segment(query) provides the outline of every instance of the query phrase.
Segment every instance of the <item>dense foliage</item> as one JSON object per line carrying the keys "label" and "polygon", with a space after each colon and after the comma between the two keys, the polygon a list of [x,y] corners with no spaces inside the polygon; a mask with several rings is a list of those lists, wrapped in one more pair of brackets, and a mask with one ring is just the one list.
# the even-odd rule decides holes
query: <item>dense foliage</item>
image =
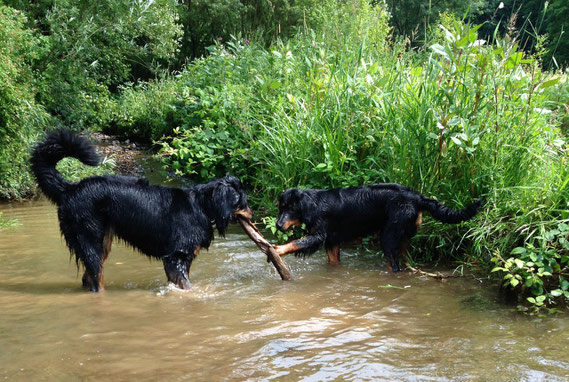
{"label": "dense foliage", "polygon": [[[536,310],[569,300],[567,237],[569,222],[569,177],[567,136],[569,123],[569,83],[562,71],[544,71],[567,65],[569,47],[560,36],[568,21],[566,2],[533,0],[524,3],[444,0],[439,2],[395,1],[236,0],[192,1],[162,0],[48,1],[0,0],[0,181],[0,198],[24,197],[34,184],[26,165],[29,147],[46,129],[58,126],[105,131],[148,142],[156,142],[168,170],[200,182],[229,172],[240,177],[248,185],[255,208],[274,217],[274,201],[285,187],[341,187],[378,182],[400,182],[458,209],[480,195],[486,198],[484,210],[477,219],[459,227],[442,225],[429,218],[414,243],[414,261],[473,263],[501,278]],[[59,167],[69,175],[81,176],[76,164],[65,162]]]}
{"label": "dense foliage", "polygon": [[566,36],[569,26],[569,2],[561,0],[491,0],[484,3],[478,14],[472,14],[476,23],[484,23],[482,30],[482,35],[490,38],[496,29],[506,33],[514,27],[518,30],[520,43],[524,50],[534,53],[543,50],[542,64],[547,68],[567,67],[569,63],[569,41]]}
{"label": "dense foliage", "polygon": [[34,78],[35,74],[33,65],[44,53],[44,39],[25,27],[27,20],[22,13],[11,8],[0,6],[0,75],[0,198],[22,197],[34,182],[27,168],[28,148],[30,143],[35,137],[38,130],[44,127],[48,116],[43,107],[35,102],[36,91]]}

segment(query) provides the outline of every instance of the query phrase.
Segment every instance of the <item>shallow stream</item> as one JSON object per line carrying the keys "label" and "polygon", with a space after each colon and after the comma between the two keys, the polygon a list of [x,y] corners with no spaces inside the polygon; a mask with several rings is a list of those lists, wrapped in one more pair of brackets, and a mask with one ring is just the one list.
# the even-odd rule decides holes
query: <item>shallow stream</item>
{"label": "shallow stream", "polygon": [[20,225],[0,234],[0,380],[37,381],[151,381],[282,380],[286,381],[369,380],[529,380],[569,380],[569,318],[565,316],[541,318],[521,316],[497,301],[495,288],[468,277],[440,282],[404,273],[389,275],[380,257],[357,248],[343,252],[342,266],[328,267],[325,253],[319,252],[307,259],[286,257],[295,280],[283,283],[262,254],[237,226],[233,226],[226,238],[216,238],[209,251],[202,251],[192,266],[190,277],[194,289],[186,293],[169,288],[160,262],[153,261],[116,242],[105,266],[105,292],[98,294],[86,292],[81,288],[81,277],[60,236],[55,207],[44,200],[0,205],[5,218],[17,218]]}

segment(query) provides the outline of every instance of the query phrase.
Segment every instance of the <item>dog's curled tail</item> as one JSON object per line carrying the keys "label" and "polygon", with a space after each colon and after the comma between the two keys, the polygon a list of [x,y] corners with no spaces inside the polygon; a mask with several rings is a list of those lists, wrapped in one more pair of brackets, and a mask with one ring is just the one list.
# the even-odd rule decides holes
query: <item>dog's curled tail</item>
{"label": "dog's curled tail", "polygon": [[476,215],[483,202],[483,198],[478,199],[472,204],[461,210],[455,210],[445,206],[436,200],[422,196],[419,205],[419,209],[428,211],[434,218],[444,223],[455,224],[471,219]]}
{"label": "dog's curled tail", "polygon": [[60,200],[62,194],[71,183],[63,178],[56,168],[56,164],[62,159],[66,157],[73,157],[90,166],[96,166],[99,162],[99,158],[92,144],[84,137],[67,130],[57,130],[49,133],[44,141],[36,145],[31,154],[31,167],[40,188],[54,203],[59,204]]}

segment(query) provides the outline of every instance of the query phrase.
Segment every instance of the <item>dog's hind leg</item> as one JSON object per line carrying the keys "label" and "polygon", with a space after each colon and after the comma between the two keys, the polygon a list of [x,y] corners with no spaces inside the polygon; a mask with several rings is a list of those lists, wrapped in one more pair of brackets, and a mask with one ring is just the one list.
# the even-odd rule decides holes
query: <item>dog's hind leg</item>
{"label": "dog's hind leg", "polygon": [[400,272],[399,257],[403,247],[405,249],[405,239],[402,233],[397,231],[397,225],[393,225],[396,227],[387,227],[381,234],[381,247],[384,253],[386,259],[388,263],[388,270],[391,272]]}
{"label": "dog's hind leg", "polygon": [[[104,269],[103,265],[105,261],[108,257],[111,250],[113,237],[113,232],[111,228],[108,228],[103,239],[102,248],[102,254],[100,264],[100,271],[96,283],[99,287],[99,291],[104,289]],[[91,288],[91,285],[94,284],[87,270],[85,270],[82,279],[83,286],[86,288]]]}
{"label": "dog's hind leg", "polygon": [[[177,252],[171,255],[163,257],[164,268],[169,282],[173,283],[177,287],[184,290],[190,290],[189,272],[191,264],[196,254],[188,254],[180,252]],[[194,252],[197,253],[199,249]]]}
{"label": "dog's hind leg", "polygon": [[326,250],[328,258],[328,263],[331,265],[335,266],[340,264],[340,247],[337,245],[330,248],[326,248]]}
{"label": "dog's hind leg", "polygon": [[82,279],[83,286],[93,292],[98,292],[104,289],[102,282],[102,264],[101,257],[102,251],[99,244],[90,246],[84,242],[81,249],[75,251],[76,256],[81,260],[85,268],[85,272]]}

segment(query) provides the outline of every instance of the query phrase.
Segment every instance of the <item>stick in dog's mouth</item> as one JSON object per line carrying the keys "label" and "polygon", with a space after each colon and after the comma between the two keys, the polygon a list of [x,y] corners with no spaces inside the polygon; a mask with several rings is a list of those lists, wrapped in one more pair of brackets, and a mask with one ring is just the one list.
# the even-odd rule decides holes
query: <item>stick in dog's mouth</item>
{"label": "stick in dog's mouth", "polygon": [[244,210],[240,209],[235,211],[234,214],[235,218],[242,216],[246,218],[247,219],[251,219],[253,216],[252,210],[248,207],[248,208]]}

